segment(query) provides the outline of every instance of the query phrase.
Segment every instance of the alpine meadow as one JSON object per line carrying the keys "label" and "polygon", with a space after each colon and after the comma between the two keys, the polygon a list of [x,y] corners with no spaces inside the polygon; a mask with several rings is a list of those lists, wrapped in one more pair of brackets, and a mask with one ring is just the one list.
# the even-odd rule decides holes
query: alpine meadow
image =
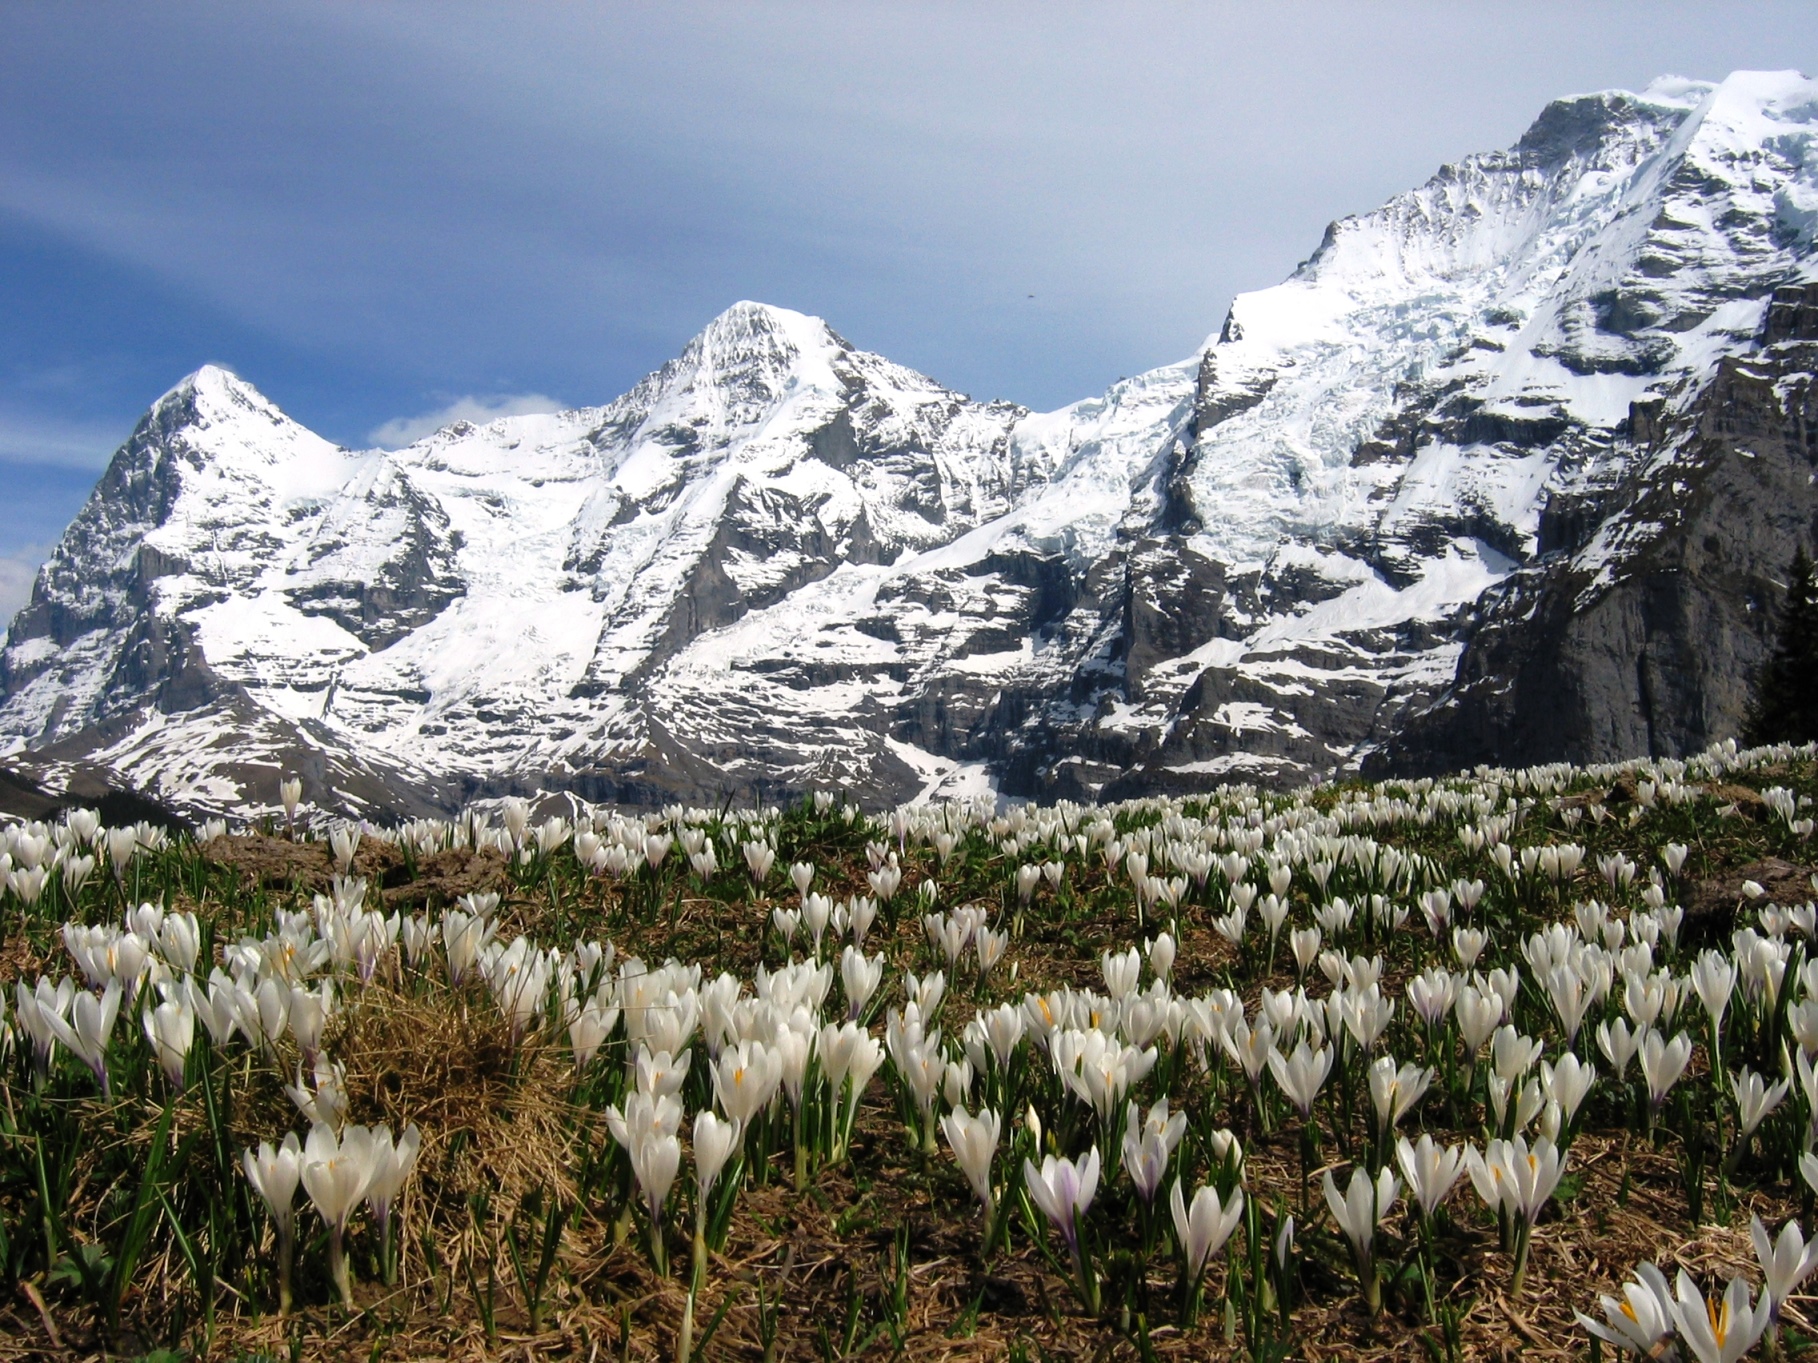
{"label": "alpine meadow", "polygon": [[1791,71],[1562,97],[1509,148],[1466,156],[1372,211],[1337,220],[1283,283],[1242,295],[1195,353],[1051,412],[963,394],[784,306],[735,301],[630,391],[601,405],[460,419],[394,448],[349,448],[308,428],[223,364],[204,364],[149,406],[40,567],[0,653],[0,1358],[759,1360],[1612,1359],[1689,1363],[1818,1358],[1818,863],[1818,83]]}

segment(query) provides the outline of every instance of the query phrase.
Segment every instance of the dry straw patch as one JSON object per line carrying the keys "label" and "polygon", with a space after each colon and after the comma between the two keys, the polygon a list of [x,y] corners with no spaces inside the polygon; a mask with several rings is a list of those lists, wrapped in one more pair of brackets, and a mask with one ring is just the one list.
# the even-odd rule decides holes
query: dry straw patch
{"label": "dry straw patch", "polygon": [[414,1120],[423,1132],[422,1170],[435,1172],[440,1194],[458,1204],[474,1192],[500,1197],[509,1205],[537,1190],[571,1200],[576,1127],[585,1115],[566,1100],[572,1073],[567,1056],[540,1042],[512,1047],[508,1026],[485,1000],[434,986],[417,994],[373,989],[352,1001],[328,1039],[327,1051],[345,1066],[354,1122],[385,1122],[396,1132]]}

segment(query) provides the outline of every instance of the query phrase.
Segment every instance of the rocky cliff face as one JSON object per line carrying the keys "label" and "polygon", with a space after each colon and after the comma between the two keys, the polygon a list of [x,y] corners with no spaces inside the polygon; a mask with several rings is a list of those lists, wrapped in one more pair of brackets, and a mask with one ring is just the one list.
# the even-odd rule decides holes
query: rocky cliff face
{"label": "rocky cliff face", "polygon": [[203,369],[148,412],[45,567],[0,656],[0,737],[48,780],[79,765],[192,808],[271,801],[279,767],[303,770],[312,800],[330,808],[439,808],[472,795],[557,788],[630,803],[775,797],[837,784],[874,803],[987,788],[1045,798],[1191,789],[1234,779],[1292,783],[1351,771],[1684,750],[1734,731],[1793,539],[1813,533],[1809,385],[1818,351],[1813,240],[1818,223],[1818,86],[1792,75],[1739,74],[1716,86],[1676,80],[1554,103],[1514,148],[1467,159],[1371,214],[1339,222],[1288,282],[1242,298],[1199,353],[1055,413],[975,401],[847,343],[815,318],[739,303],[630,393],[605,407],[451,427],[403,451],[344,451],[305,431],[234,375]]}
{"label": "rocky cliff face", "polygon": [[1602,491],[1592,506],[1567,491],[1547,518],[1540,556],[1482,600],[1453,685],[1410,722],[1372,765],[1382,770],[1435,771],[1483,762],[1526,763],[1568,756],[1581,761],[1690,752],[1739,733],[1756,671],[1772,649],[1792,545],[1818,543],[1818,285],[1777,289],[1767,313],[1758,351],[1721,360],[1707,387],[1679,414],[1639,405],[1619,438],[1630,453],[1631,474]]}

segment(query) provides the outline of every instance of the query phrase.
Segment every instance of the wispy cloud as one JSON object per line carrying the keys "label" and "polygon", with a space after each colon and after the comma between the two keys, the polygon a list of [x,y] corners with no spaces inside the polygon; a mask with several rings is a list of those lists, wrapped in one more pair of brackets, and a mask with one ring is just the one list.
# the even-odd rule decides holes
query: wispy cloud
{"label": "wispy cloud", "polygon": [[50,415],[0,408],[0,464],[46,466],[99,471],[130,432],[130,422],[123,426],[116,422],[69,419]]}
{"label": "wispy cloud", "polygon": [[562,411],[566,405],[546,395],[535,393],[483,397],[464,395],[456,398],[442,408],[416,416],[395,418],[373,429],[368,438],[382,448],[396,448],[408,445],[458,421],[481,425],[501,417]]}
{"label": "wispy cloud", "polygon": [[11,623],[11,619],[28,603],[38,567],[48,552],[48,546],[0,556],[0,627]]}

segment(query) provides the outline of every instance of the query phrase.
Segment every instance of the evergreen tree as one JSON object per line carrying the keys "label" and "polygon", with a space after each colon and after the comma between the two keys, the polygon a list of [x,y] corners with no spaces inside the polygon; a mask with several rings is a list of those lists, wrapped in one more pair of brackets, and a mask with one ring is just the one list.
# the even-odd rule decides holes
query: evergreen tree
{"label": "evergreen tree", "polygon": [[1791,566],[1776,648],[1758,677],[1748,721],[1748,740],[1754,744],[1786,742],[1800,743],[1818,740],[1818,582],[1814,581],[1813,565],[1802,544],[1797,550]]}

